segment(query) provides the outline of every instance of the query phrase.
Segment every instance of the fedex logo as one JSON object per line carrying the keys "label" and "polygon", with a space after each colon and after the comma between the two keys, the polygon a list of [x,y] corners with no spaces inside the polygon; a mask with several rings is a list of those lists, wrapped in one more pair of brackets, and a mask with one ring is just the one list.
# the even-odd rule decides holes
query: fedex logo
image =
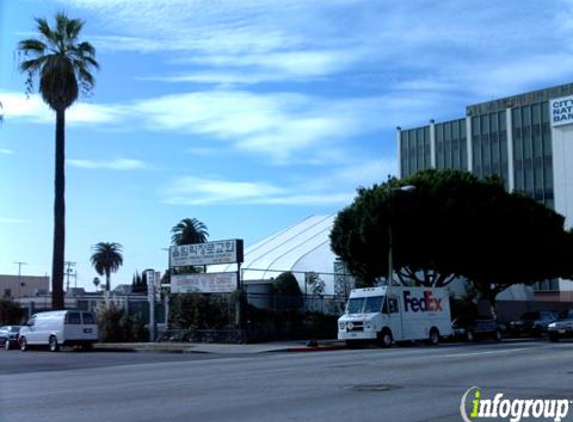
{"label": "fedex logo", "polygon": [[417,298],[411,297],[411,292],[407,290],[403,292],[404,303],[405,305],[405,311],[407,312],[411,309],[412,312],[431,312],[442,311],[442,299],[437,298],[433,297],[433,293],[430,289],[423,292],[423,298]]}

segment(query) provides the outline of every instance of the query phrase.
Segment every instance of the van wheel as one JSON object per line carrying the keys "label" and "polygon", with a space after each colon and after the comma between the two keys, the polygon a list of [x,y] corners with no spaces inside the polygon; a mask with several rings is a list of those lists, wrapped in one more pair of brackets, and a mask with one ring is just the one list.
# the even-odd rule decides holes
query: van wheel
{"label": "van wheel", "polygon": [[378,334],[378,342],[382,347],[387,348],[391,346],[393,342],[393,337],[391,331],[388,329],[383,329],[383,331],[382,332]]}
{"label": "van wheel", "polygon": [[473,332],[471,330],[467,330],[465,336],[465,340],[468,342],[473,342],[475,338]]}
{"label": "van wheel", "polygon": [[24,352],[28,350],[27,342],[25,337],[20,337],[19,341],[20,349],[23,353]]}
{"label": "van wheel", "polygon": [[55,336],[51,335],[49,339],[49,348],[50,352],[55,352],[59,351],[59,345]]}
{"label": "van wheel", "polygon": [[559,334],[555,333],[550,333],[549,336],[550,341],[553,342],[558,342],[559,340]]}
{"label": "van wheel", "polygon": [[439,333],[437,329],[436,328],[432,328],[430,331],[428,340],[428,344],[434,346],[438,344],[439,342]]}

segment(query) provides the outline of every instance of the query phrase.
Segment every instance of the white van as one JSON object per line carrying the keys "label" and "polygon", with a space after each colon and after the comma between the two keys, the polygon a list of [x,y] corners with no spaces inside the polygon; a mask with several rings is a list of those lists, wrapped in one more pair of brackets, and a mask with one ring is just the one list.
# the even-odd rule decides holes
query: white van
{"label": "white van", "polygon": [[80,346],[85,349],[89,349],[99,338],[98,329],[93,312],[74,310],[62,310],[60,311],[54,311],[37,313],[32,316],[25,325],[21,327],[19,338],[20,349],[25,352],[29,346],[48,346],[50,351],[57,352],[61,346]]}
{"label": "white van", "polygon": [[374,340],[386,347],[390,346],[394,341],[417,340],[427,340],[432,344],[438,344],[440,337],[452,336],[451,319],[448,290],[441,288],[433,288],[397,286],[356,289],[351,291],[344,315],[338,319],[338,339],[350,343],[367,340]]}

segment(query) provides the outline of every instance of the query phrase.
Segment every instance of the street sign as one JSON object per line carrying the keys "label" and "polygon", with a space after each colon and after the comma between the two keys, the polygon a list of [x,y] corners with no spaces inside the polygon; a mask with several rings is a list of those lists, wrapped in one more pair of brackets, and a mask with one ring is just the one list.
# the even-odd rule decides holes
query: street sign
{"label": "street sign", "polygon": [[235,263],[239,263],[243,262],[243,239],[235,239],[233,240],[227,240],[201,243],[188,245],[174,246],[170,247],[170,267],[193,266],[200,266],[218,264]]}
{"label": "street sign", "polygon": [[171,293],[228,293],[237,290],[237,272],[231,272],[229,273],[208,273],[186,274],[172,275],[171,280]]}

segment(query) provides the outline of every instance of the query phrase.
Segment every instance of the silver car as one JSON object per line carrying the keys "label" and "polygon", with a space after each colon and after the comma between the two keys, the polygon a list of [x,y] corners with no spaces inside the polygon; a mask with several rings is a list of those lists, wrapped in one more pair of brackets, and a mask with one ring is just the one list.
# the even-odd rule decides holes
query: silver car
{"label": "silver car", "polygon": [[552,342],[556,342],[565,337],[573,337],[573,309],[569,309],[560,314],[558,320],[548,325],[548,330],[549,338]]}

